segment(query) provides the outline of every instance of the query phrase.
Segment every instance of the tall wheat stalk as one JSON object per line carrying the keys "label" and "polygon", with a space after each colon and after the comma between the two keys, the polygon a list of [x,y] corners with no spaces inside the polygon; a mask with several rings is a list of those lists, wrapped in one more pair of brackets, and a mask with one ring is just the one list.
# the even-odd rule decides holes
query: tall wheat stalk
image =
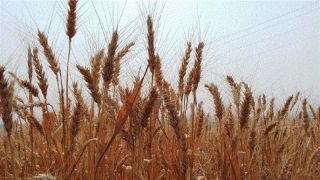
{"label": "tall wheat stalk", "polygon": [[77,11],[77,6],[78,0],[69,0],[68,3],[68,7],[69,7],[67,19],[66,24],[66,30],[67,28],[66,35],[67,35],[69,40],[68,43],[68,51],[67,64],[66,83],[65,85],[66,89],[66,102],[68,107],[69,101],[69,65],[70,61],[71,51],[72,38],[75,36],[76,32],[76,27]]}

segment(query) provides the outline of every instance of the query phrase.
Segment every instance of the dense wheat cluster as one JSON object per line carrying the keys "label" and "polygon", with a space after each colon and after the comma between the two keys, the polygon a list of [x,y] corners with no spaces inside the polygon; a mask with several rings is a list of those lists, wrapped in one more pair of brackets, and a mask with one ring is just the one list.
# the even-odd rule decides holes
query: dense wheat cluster
{"label": "dense wheat cluster", "polygon": [[[152,16],[146,16],[145,28],[147,32],[146,37],[147,48],[145,52],[147,65],[133,80],[133,87],[127,87],[119,83],[121,64],[123,58],[135,51],[135,42],[126,42],[117,30],[113,31],[112,36],[103,49],[97,49],[90,60],[89,67],[78,64],[76,68],[83,79],[76,82],[69,82],[69,63],[73,37],[77,35],[77,0],[69,0],[69,11],[66,20],[66,36],[69,40],[66,78],[62,77],[61,61],[51,48],[46,32],[37,31],[38,45],[25,50],[28,78],[19,77],[3,66],[0,67],[0,112],[4,127],[1,133],[0,160],[0,178],[95,179],[235,179],[320,179],[320,107],[315,107],[299,93],[289,96],[280,108],[276,108],[277,99],[254,95],[249,85],[231,76],[226,77],[225,83],[229,85],[231,97],[229,104],[221,97],[218,83],[206,84],[204,89],[212,101],[201,102],[197,98],[200,88],[203,54],[206,42],[188,42],[180,61],[180,69],[176,71],[179,85],[174,85],[165,79],[161,68],[162,60],[154,44],[156,33]],[[48,93],[57,95],[60,103],[55,105],[47,100]],[[56,89],[50,88],[48,76],[54,76]],[[19,87],[28,94],[27,98],[16,92]],[[52,72],[45,72],[43,67],[48,64]],[[212,108],[206,110],[202,104],[210,104]],[[120,40],[125,42],[124,47],[119,45]],[[88,91],[90,96],[84,96]]]}

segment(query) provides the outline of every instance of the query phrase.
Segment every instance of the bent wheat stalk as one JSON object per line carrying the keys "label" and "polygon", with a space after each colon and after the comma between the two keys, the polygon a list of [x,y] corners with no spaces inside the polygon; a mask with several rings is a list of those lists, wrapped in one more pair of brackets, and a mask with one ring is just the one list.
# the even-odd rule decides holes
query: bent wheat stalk
{"label": "bent wheat stalk", "polygon": [[128,97],[125,104],[119,109],[116,122],[115,128],[112,136],[108,143],[103,149],[102,153],[99,155],[95,165],[94,179],[97,180],[98,176],[97,177],[99,166],[100,164],[102,159],[108,150],[118,134],[121,130],[125,123],[132,109],[134,103],[137,97],[140,92],[141,87],[147,72],[149,65],[148,65],[141,80],[136,84],[135,84],[134,88]]}

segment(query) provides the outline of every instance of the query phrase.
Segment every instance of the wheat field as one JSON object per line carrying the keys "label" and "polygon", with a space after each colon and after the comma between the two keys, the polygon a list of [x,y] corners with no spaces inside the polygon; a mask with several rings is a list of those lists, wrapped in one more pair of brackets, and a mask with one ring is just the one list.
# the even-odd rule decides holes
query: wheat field
{"label": "wheat field", "polygon": [[[231,95],[229,103],[220,96],[221,85],[213,82],[199,88],[202,78],[203,54],[207,44],[203,41],[186,43],[183,56],[179,59],[180,68],[175,72],[178,78],[178,84],[171,83],[165,79],[162,68],[162,59],[156,48],[155,41],[156,33],[153,16],[147,14],[144,23],[147,34],[144,38],[147,44],[145,66],[141,64],[142,70],[130,80],[132,86],[120,84],[122,59],[135,52],[135,42],[127,42],[116,29],[112,31],[112,36],[103,49],[97,49],[88,62],[89,66],[78,65],[70,68],[71,54],[74,37],[78,35],[77,17],[78,0],[69,0],[65,27],[68,40],[66,60],[60,59],[51,46],[50,38],[44,31],[38,30],[36,38],[37,44],[23,50],[28,65],[24,70],[29,76],[21,78],[1,64],[0,69],[0,112],[4,127],[0,134],[0,179],[133,179],[187,179],[194,180],[210,179],[320,179],[320,107],[315,107],[299,92],[290,96],[282,103],[275,99],[264,94],[254,95],[250,85],[232,76],[225,76],[225,82]],[[203,90],[207,92],[209,101],[198,101],[198,93]],[[75,73],[82,75],[79,81],[71,81],[68,76]],[[48,100],[48,94],[54,94],[60,102],[55,104]],[[67,61],[67,71],[63,72],[60,61]],[[27,94],[27,98],[16,92],[18,88]],[[204,104],[210,104],[210,109],[204,108]],[[47,64],[51,71],[43,70]],[[48,77],[53,77],[54,81],[49,83]],[[274,103],[281,103],[281,107],[277,108]],[[126,45],[119,46],[120,41]]]}

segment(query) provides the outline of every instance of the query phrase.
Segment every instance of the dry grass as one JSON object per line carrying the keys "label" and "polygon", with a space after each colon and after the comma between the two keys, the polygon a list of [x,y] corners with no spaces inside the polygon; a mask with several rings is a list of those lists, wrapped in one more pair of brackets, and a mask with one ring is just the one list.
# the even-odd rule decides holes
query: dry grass
{"label": "dry grass", "polygon": [[[121,61],[125,56],[135,50],[135,42],[126,42],[122,49],[118,48],[121,37],[115,29],[110,40],[106,45],[106,49],[97,50],[92,56],[89,67],[76,66],[83,79],[73,83],[72,90],[73,98],[68,97],[68,74],[65,82],[61,75],[60,64],[50,46],[46,35],[38,30],[38,39],[41,49],[55,77],[58,88],[56,92],[50,88],[47,77],[51,75],[43,70],[44,60],[39,57],[37,48],[26,49],[28,79],[24,80],[9,72],[0,65],[0,105],[1,118],[5,128],[1,133],[0,160],[0,178],[29,178],[86,179],[240,179],[320,179],[320,107],[316,108],[305,99],[300,101],[300,93],[288,97],[283,106],[277,111],[274,98],[268,98],[263,94],[256,99],[248,85],[243,82],[237,82],[233,76],[226,76],[226,83],[231,86],[232,103],[227,104],[221,96],[217,85],[213,83],[206,85],[208,97],[212,97],[214,107],[208,110],[203,109],[203,105],[210,102],[196,102],[201,78],[203,55],[205,43],[200,41],[194,49],[189,41],[181,60],[181,67],[177,73],[179,82],[177,90],[164,78],[161,68],[161,56],[155,47],[155,38],[154,23],[151,16],[147,16],[146,24],[147,32],[146,40],[147,44],[146,56],[148,64],[142,77],[138,74],[133,81],[133,88],[125,87],[119,82]],[[70,58],[71,40],[76,34],[77,0],[69,0],[69,8],[66,26],[69,44],[68,67]],[[56,94],[61,103],[51,106],[47,99],[47,93]],[[14,81],[28,93],[28,98],[21,98]],[[85,84],[90,96],[84,96],[79,83]],[[194,63],[186,77],[188,66],[194,56]],[[188,97],[192,92],[193,98],[189,102]],[[149,76],[153,81],[143,81]],[[112,84],[114,91],[109,91]],[[292,112],[297,109],[300,113]],[[62,88],[66,86],[66,93]]]}

